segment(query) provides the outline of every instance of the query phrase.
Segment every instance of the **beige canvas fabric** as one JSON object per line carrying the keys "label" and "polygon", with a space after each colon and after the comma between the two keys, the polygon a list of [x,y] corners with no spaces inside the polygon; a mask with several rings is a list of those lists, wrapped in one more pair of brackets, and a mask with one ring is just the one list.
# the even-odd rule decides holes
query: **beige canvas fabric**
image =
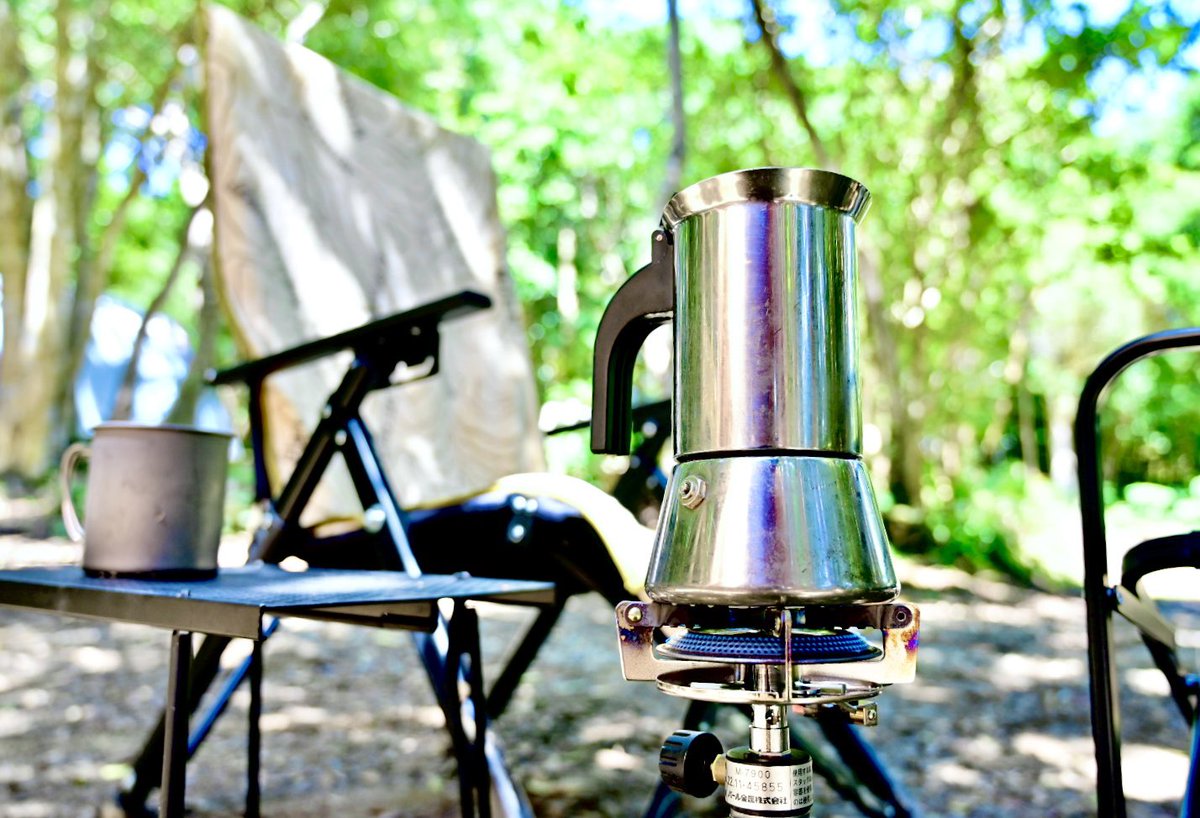
{"label": "beige canvas fabric", "polygon": [[[441,374],[421,382],[372,394],[364,412],[403,505],[434,505],[481,491],[502,475],[543,468],[533,374],[518,304],[505,263],[504,238],[496,208],[496,184],[488,151],[476,141],[449,131],[299,45],[283,44],[226,9],[211,4],[207,10],[207,93],[217,238],[216,255],[223,297],[245,356],[255,358],[468,288],[492,297],[493,309],[443,325]],[[275,472],[285,474],[344,369],[345,358],[312,364],[271,378],[267,407]],[[357,514],[358,506],[346,476],[325,487],[316,504],[324,515]]]}

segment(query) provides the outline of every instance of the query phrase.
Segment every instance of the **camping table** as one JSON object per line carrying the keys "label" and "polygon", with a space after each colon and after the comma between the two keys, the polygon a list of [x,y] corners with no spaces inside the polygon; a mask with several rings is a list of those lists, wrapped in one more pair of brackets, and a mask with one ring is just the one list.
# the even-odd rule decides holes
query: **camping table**
{"label": "camping table", "polygon": [[258,751],[260,743],[258,716],[261,711],[261,647],[266,616],[289,616],[433,632],[439,619],[438,600],[449,599],[456,603],[449,629],[478,646],[477,620],[471,610],[457,603],[474,600],[536,604],[553,603],[553,586],[548,583],[477,578],[463,574],[410,576],[402,572],[316,569],[292,573],[271,564],[222,569],[213,580],[169,581],[87,577],[79,567],[37,567],[0,571],[0,606],[152,626],[172,630],[167,693],[167,713],[159,813],[166,818],[183,818],[188,746],[188,689],[193,633],[243,638],[255,643],[250,677],[249,774],[246,814],[258,814]]}

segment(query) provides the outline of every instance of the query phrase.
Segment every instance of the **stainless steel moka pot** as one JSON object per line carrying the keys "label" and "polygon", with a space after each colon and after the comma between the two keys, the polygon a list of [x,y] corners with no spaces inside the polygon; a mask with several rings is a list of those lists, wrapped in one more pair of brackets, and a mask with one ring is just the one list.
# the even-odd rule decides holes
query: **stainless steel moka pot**
{"label": "stainless steel moka pot", "polygon": [[881,519],[863,460],[857,317],[855,230],[871,199],[865,186],[840,174],[810,169],[764,168],[726,173],[694,184],[670,199],[653,239],[651,263],[629,278],[610,302],[598,328],[595,352],[592,449],[603,454],[629,452],[633,364],[642,341],[654,327],[673,318],[675,342],[673,424],[676,461],[661,511],[645,590],[651,602],[625,602],[616,609],[625,678],[654,681],[669,695],[751,705],[750,744],[725,753],[712,735],[678,731],[664,746],[659,766],[669,785],[694,795],[708,795],[721,783],[733,816],[807,816],[812,803],[811,764],[802,750],[789,746],[788,709],[811,715],[830,710],[863,724],[876,723],[874,697],[885,684],[913,679],[919,614],[913,607],[893,602],[899,592]]}

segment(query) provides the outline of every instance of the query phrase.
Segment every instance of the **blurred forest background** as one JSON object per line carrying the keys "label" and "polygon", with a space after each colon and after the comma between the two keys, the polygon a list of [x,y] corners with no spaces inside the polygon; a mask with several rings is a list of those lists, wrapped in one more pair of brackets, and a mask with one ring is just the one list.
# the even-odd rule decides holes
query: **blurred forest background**
{"label": "blurred forest background", "polygon": [[[1200,324],[1200,88],[1199,1],[929,0],[905,4],[867,0],[713,0],[613,3],[596,0],[248,0],[227,4],[281,38],[302,43],[452,129],[483,141],[493,152],[510,265],[525,312],[547,427],[578,419],[590,401],[591,348],[598,317],[621,281],[649,259],[649,236],[671,191],[718,172],[763,165],[820,166],[863,180],[875,197],[860,229],[866,452],[894,539],[904,548],[968,567],[997,567],[1020,577],[1071,578],[1077,558],[1071,425],[1082,380],[1108,351],[1145,331]],[[239,359],[213,294],[200,61],[194,0],[0,0],[0,275],[3,279],[3,345],[0,349],[0,471],[8,504],[31,502],[53,517],[52,469],[85,415],[75,388],[98,302],[173,317],[188,366],[172,376],[171,419],[193,418],[204,369]],[[1137,365],[1114,390],[1104,409],[1107,474],[1118,519],[1133,527],[1166,516],[1200,528],[1200,389],[1193,360],[1183,353]],[[552,462],[604,484],[618,465],[588,456],[584,433],[549,438]],[[660,342],[645,354],[640,400],[666,398],[668,365]],[[101,415],[128,416],[131,404],[127,387]]]}

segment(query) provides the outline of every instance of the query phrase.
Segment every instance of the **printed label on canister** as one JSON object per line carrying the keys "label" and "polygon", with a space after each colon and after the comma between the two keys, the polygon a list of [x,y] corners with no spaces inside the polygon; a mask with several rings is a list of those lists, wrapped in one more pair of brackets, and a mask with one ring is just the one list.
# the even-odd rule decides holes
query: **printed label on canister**
{"label": "printed label on canister", "polygon": [[726,766],[726,802],[731,806],[754,814],[769,815],[790,815],[811,807],[813,800],[812,770],[811,761],[793,765],[768,766],[741,763],[727,757]]}

